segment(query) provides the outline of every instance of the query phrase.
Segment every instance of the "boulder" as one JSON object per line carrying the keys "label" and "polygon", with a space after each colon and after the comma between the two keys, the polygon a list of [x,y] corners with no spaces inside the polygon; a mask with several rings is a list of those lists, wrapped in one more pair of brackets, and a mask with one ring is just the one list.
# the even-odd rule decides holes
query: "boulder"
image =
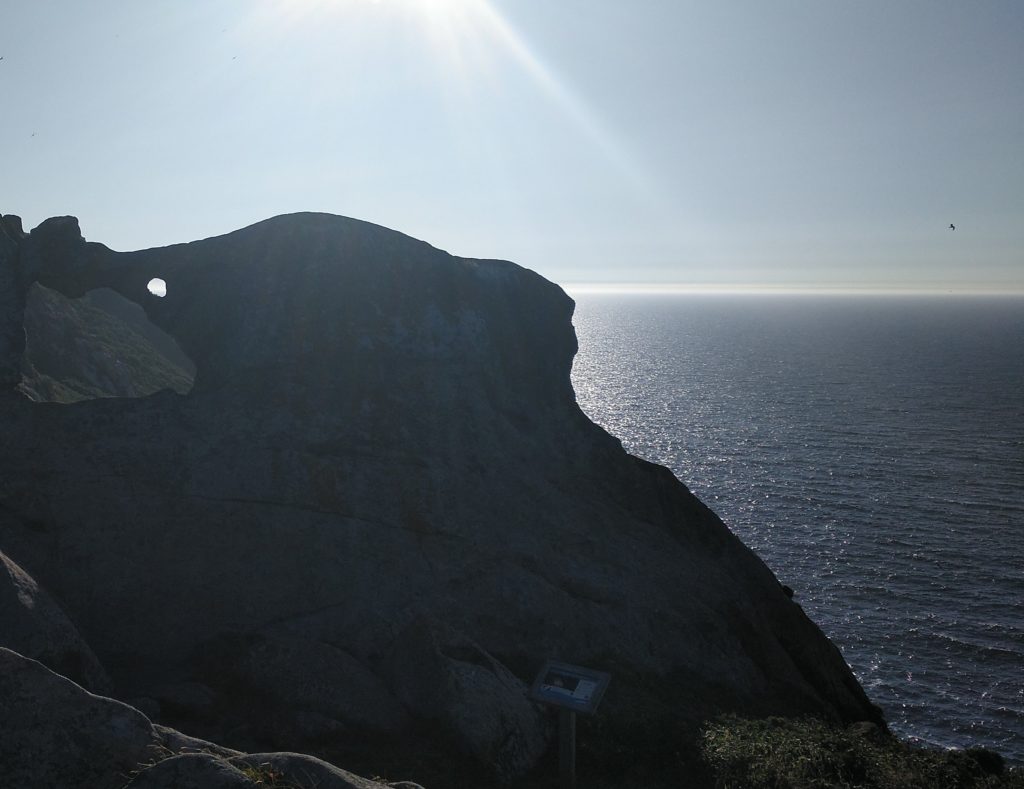
{"label": "boulder", "polygon": [[111,681],[94,654],[60,606],[20,567],[4,554],[0,552],[0,645],[42,663],[52,670],[97,693],[109,693],[112,687]]}
{"label": "boulder", "polygon": [[254,772],[247,773],[223,759],[207,753],[190,753],[171,757],[158,762],[137,773],[124,789],[251,789],[268,784]]}
{"label": "boulder", "polygon": [[295,753],[259,753],[242,755],[229,760],[232,765],[274,778],[285,783],[290,782],[299,786],[310,786],[319,789],[385,789],[383,784],[355,775],[314,757]]}
{"label": "boulder", "polygon": [[466,752],[491,769],[500,782],[508,782],[532,769],[546,750],[551,732],[544,711],[528,699],[528,687],[492,656],[465,636],[443,630],[441,625],[419,620],[398,639],[391,663],[392,680],[401,701],[421,719],[438,726]]}
{"label": "boulder", "polygon": [[241,789],[258,786],[316,786],[322,789],[382,789],[382,785],[347,772],[314,757],[291,753],[242,754],[152,723],[136,709],[112,699],[94,695],[37,662],[4,648],[0,650],[0,786],[72,789],[120,789],[127,785],[135,789]]}
{"label": "boulder", "polygon": [[197,753],[175,756],[156,763],[137,774],[124,789],[245,789],[270,786],[293,787],[315,787],[319,789],[385,789],[389,786],[399,786],[403,789],[423,789],[406,781],[399,784],[386,784],[366,779],[335,767],[314,757],[293,753],[268,753],[244,755],[226,759],[206,753]]}
{"label": "boulder", "polygon": [[240,751],[223,747],[218,744],[184,734],[174,729],[158,724],[153,724],[153,728],[164,754],[204,753],[211,754],[226,758],[242,755]]}
{"label": "boulder", "polygon": [[52,672],[40,663],[4,648],[0,648],[0,760],[0,787],[60,787],[64,789],[120,789],[133,770],[162,756],[161,740],[148,720],[136,710],[120,702],[89,693],[68,679]]}

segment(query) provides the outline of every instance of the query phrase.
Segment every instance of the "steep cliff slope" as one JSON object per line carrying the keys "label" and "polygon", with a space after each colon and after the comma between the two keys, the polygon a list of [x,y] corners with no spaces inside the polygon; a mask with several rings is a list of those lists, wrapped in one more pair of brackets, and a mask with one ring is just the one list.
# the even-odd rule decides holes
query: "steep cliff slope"
{"label": "steep cliff slope", "polygon": [[[204,241],[124,254],[83,240],[74,218],[51,219],[28,235],[8,216],[0,242],[0,295],[7,310],[0,334],[0,372],[16,369],[23,350],[14,331],[33,281],[73,297],[105,286],[142,305],[151,321],[175,338],[198,368],[188,396],[167,391],[135,400],[97,400],[66,405],[32,403],[16,395],[10,372],[0,402],[5,448],[0,460],[0,547],[57,597],[114,679],[136,691],[155,670],[190,673],[229,698],[239,687],[298,711],[291,732],[371,731],[394,737],[429,722],[508,779],[537,762],[549,732],[541,715],[522,700],[522,686],[548,657],[608,670],[614,678],[592,736],[607,743],[609,760],[633,741],[672,754],[651,732],[686,732],[718,712],[819,715],[838,720],[881,720],[838,653],[759,560],[667,470],[631,456],[577,407],[569,377],[576,341],[571,322],[573,303],[556,285],[507,261],[460,259],[386,228],[331,215],[295,213]],[[394,711],[372,724],[357,712],[368,705]],[[167,281],[167,297],[153,297],[145,288],[153,276]],[[306,686],[287,676],[299,661]]]}

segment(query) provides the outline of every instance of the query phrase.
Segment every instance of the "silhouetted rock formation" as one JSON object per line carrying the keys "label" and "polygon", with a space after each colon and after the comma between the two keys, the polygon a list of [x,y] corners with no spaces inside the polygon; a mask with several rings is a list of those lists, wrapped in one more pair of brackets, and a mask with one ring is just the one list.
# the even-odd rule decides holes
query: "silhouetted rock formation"
{"label": "silhouetted rock formation", "polygon": [[322,789],[388,789],[384,784],[361,778],[312,757],[291,753],[242,754],[152,723],[140,711],[113,699],[94,695],[39,663],[0,646],[0,698],[4,703],[0,723],[0,786],[24,789],[165,789],[221,789],[228,786],[248,789],[260,786],[316,786]]}
{"label": "silhouetted rock formation", "polygon": [[14,389],[21,381],[21,367],[25,344],[24,315],[28,286],[23,285],[24,276],[20,262],[20,248],[24,235],[20,218],[13,216],[0,216],[0,392]]}
{"label": "silhouetted rock formation", "polygon": [[[0,464],[0,546],[57,596],[116,681],[146,696],[145,677],[163,670],[203,681],[230,696],[257,690],[281,711],[282,730],[331,732],[379,728],[397,737],[410,719],[432,724],[508,779],[537,760],[549,729],[521,692],[545,658],[559,658],[612,672],[598,737],[659,747],[651,732],[691,731],[708,717],[728,710],[757,714],[812,713],[844,721],[881,720],[839,654],[756,557],[666,469],[632,457],[578,409],[569,379],[576,341],[571,322],[573,303],[557,286],[509,262],[461,259],[382,227],[320,213],[278,217],[215,239],[124,254],[82,240],[74,218],[49,219],[27,236],[8,229],[0,244],[0,297],[17,312],[34,281],[73,297],[106,286],[143,305],[151,321],[174,337],[198,367],[193,391],[185,397],[167,391],[139,400],[95,400],[60,407],[0,396],[5,448]],[[0,368],[10,392],[23,349],[6,314]],[[270,675],[285,670],[290,653],[305,668],[307,686],[290,691]],[[373,722],[345,710],[368,692],[385,701]],[[145,290],[153,276],[167,281],[165,299]],[[331,692],[313,704],[317,682]]]}

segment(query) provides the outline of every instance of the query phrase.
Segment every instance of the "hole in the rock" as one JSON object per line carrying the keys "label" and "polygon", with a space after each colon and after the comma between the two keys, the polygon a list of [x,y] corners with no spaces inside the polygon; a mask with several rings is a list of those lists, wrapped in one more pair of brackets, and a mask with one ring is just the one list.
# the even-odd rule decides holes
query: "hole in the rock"
{"label": "hole in the rock", "polygon": [[160,278],[152,278],[147,285],[147,290],[153,295],[162,298],[166,296],[167,292],[166,282]]}
{"label": "hole in the rock", "polygon": [[66,403],[105,397],[142,397],[168,388],[183,394],[191,391],[196,367],[173,338],[151,322],[139,305],[106,288],[91,291],[79,299],[70,299],[57,292],[36,284],[30,290],[24,318],[26,346],[22,364],[22,381],[19,389],[31,400]]}

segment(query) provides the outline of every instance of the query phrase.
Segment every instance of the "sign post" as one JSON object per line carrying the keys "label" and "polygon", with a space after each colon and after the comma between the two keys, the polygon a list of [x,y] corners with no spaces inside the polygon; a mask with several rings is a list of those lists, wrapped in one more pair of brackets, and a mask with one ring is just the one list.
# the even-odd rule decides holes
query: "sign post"
{"label": "sign post", "polygon": [[559,711],[559,768],[561,784],[564,789],[576,789],[575,750],[576,712],[562,707]]}
{"label": "sign post", "polygon": [[563,789],[576,789],[575,761],[576,729],[576,713],[593,714],[610,682],[611,676],[607,673],[556,661],[548,660],[533,683],[530,695],[536,701],[559,708],[559,754],[560,776]]}

